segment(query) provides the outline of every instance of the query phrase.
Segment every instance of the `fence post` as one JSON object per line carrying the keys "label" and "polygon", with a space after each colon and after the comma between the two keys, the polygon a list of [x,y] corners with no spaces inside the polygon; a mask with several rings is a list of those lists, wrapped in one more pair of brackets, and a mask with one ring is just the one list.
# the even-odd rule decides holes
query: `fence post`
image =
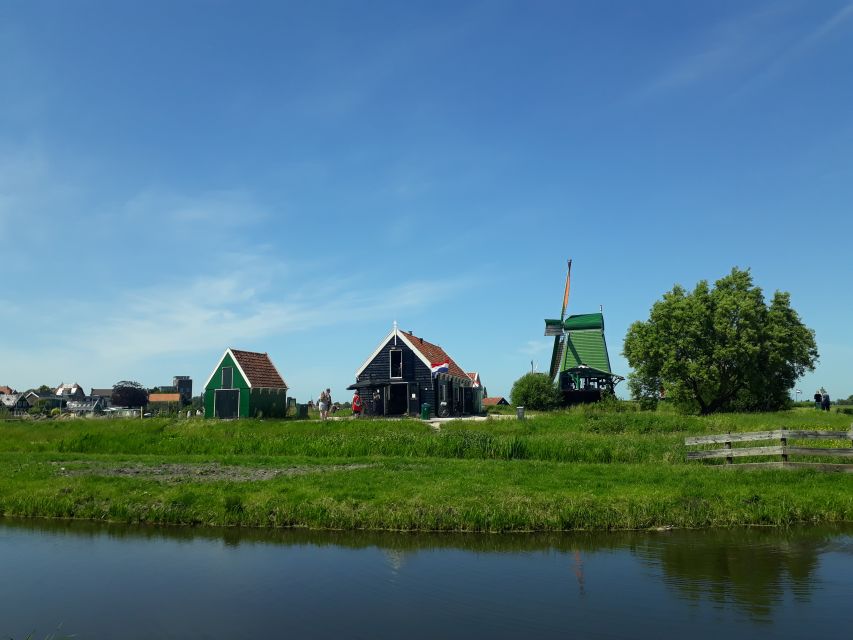
{"label": "fence post", "polygon": [[[726,449],[731,450],[732,448],[732,444],[730,439],[725,442],[725,447]],[[733,457],[731,456],[727,456],[726,459],[726,464],[732,464],[733,462]]]}
{"label": "fence post", "polygon": [[783,452],[781,456],[781,459],[783,463],[787,462],[788,460],[788,456],[786,452],[785,454],[785,448],[787,445],[787,438],[783,435],[780,439],[781,445],[783,448]]}

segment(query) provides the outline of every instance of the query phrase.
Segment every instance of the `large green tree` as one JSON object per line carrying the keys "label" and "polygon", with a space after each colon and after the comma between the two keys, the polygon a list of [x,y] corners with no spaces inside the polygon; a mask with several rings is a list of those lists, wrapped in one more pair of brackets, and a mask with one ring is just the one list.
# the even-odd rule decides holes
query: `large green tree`
{"label": "large green tree", "polygon": [[760,288],[754,285],[749,271],[735,268],[711,288],[707,281],[700,281],[690,293],[678,284],[653,305],[648,321],[632,323],[625,340],[624,354],[633,370],[628,384],[636,398],[642,400],[660,390],[681,409],[702,414],[730,410],[777,410],[788,405],[790,392],[799,376],[814,368],[818,355],[813,331],[806,327],[791,307],[789,293],[776,291],[768,306]]}

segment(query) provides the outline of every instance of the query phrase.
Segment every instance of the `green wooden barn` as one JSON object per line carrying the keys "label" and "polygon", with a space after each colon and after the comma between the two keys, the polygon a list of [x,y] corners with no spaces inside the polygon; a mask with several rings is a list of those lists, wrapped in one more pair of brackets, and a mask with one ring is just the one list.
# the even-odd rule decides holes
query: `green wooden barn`
{"label": "green wooden barn", "polygon": [[204,391],[205,418],[210,418],[285,417],[287,405],[287,385],[267,354],[240,350],[229,348],[225,352],[205,384]]}

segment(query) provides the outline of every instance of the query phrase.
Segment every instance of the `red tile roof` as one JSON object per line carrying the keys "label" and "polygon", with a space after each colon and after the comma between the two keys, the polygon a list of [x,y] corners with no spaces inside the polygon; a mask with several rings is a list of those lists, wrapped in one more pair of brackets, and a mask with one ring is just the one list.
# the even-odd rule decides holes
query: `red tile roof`
{"label": "red tile roof", "polygon": [[482,399],[482,404],[485,406],[493,406],[501,404],[509,404],[504,397],[487,397]]}
{"label": "red tile roof", "polygon": [[439,346],[431,343],[408,332],[403,332],[416,349],[432,364],[436,364],[448,361],[448,373],[453,376],[468,379],[467,375],[445,351]]}
{"label": "red tile roof", "polygon": [[149,403],[166,402],[181,402],[181,395],[178,393],[153,393],[149,395]]}
{"label": "red tile roof", "polygon": [[6,394],[10,395],[15,393],[14,390],[7,386],[0,386],[0,394]]}
{"label": "red tile roof", "polygon": [[231,352],[248,379],[247,381],[252,387],[269,388],[288,388],[285,382],[282,378],[266,353],[261,353],[237,350],[232,348]]}

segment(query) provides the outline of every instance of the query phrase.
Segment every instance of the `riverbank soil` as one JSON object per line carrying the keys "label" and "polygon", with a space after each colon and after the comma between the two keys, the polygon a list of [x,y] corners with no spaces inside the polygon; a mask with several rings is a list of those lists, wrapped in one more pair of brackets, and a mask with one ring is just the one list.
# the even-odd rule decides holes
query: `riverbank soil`
{"label": "riverbank soil", "polygon": [[[443,424],[438,432],[417,420],[266,421],[136,420],[0,421],[0,515],[194,525],[352,529],[503,531],[708,527],[853,521],[853,474],[822,473],[811,470],[744,470],[720,468],[725,461],[685,461],[685,436],[779,429],[849,430],[851,416],[802,409],[770,414],[730,414],[704,417],[583,406],[526,420],[461,421]],[[825,447],[851,446],[847,441],[826,441]],[[817,456],[813,461],[840,462],[837,458]]]}

